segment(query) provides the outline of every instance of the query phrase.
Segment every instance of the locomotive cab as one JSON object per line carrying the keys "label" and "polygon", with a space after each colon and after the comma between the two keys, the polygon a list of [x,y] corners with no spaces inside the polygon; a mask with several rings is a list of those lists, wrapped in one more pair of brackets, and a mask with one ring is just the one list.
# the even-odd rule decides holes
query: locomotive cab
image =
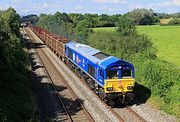
{"label": "locomotive cab", "polygon": [[118,67],[114,67],[107,69],[106,73],[107,75],[107,79],[115,79],[128,78],[132,78],[132,71],[131,67],[124,67],[120,66]]}
{"label": "locomotive cab", "polygon": [[114,96],[109,96],[111,97],[116,97],[126,99],[124,98],[133,92],[134,84],[134,69],[132,65],[121,65],[119,66],[112,66],[106,69],[106,77],[104,84],[105,82],[104,87],[105,85],[104,90],[107,96],[108,96],[108,94],[115,92]]}

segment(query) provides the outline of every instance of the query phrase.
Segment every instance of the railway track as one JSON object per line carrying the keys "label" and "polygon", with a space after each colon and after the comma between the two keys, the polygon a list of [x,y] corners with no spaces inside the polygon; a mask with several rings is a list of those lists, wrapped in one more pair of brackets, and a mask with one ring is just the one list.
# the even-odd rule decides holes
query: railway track
{"label": "railway track", "polygon": [[[102,103],[105,104],[105,107],[111,111],[111,113],[115,114],[113,115],[117,117],[119,121],[131,121],[129,122],[133,121],[132,122],[136,121],[145,122],[145,120],[138,114],[129,107],[122,108],[118,109],[120,108],[112,108],[106,104],[104,103],[105,102],[101,100]],[[82,79],[82,78],[78,76],[79,80],[80,81],[85,85],[86,85],[89,92],[90,89],[87,85]],[[94,93],[93,91],[94,96],[99,97]],[[53,65],[54,67],[52,68],[56,69],[57,68]],[[62,75],[61,76],[60,74],[61,78],[63,78]],[[69,67],[66,68],[70,69]],[[76,73],[75,71],[74,73]]]}
{"label": "railway track", "polygon": [[143,118],[137,113],[133,110],[132,111],[131,107],[125,107],[123,108],[112,108],[114,112],[115,112],[119,115],[125,120],[123,121],[132,122],[145,122],[147,121]]}
{"label": "railway track", "polygon": [[[93,122],[94,120],[91,116],[89,112],[87,111],[83,105],[83,101],[82,101],[79,99],[78,98],[70,87],[66,82],[60,73],[59,73],[54,65],[41,48],[38,48],[34,47],[35,45],[37,42],[35,42],[33,37],[30,32],[26,30],[26,31],[30,38],[31,41],[32,39],[34,44],[30,45],[35,48],[36,51],[41,62],[44,67],[47,74],[48,77],[49,75],[49,78],[57,96],[67,116],[68,117],[63,119],[65,120],[72,121],[88,121]],[[61,86],[61,88],[65,88],[65,90],[58,89],[57,85],[58,86]]]}

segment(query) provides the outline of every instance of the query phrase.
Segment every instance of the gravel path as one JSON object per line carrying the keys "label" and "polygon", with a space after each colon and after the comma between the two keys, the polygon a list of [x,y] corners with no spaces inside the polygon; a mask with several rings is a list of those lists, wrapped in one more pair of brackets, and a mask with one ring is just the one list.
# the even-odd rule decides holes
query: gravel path
{"label": "gravel path", "polygon": [[146,121],[151,122],[177,122],[178,120],[173,116],[168,115],[162,111],[155,109],[154,109],[148,105],[146,104],[143,104],[139,105],[133,105],[131,108],[140,115],[142,115],[140,116],[146,119]]}

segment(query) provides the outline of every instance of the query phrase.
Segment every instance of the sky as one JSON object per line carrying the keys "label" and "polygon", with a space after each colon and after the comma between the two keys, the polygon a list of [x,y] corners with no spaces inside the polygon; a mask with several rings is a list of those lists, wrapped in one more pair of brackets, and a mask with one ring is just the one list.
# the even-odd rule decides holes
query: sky
{"label": "sky", "polygon": [[0,9],[3,10],[7,9],[7,8],[11,7],[15,8],[17,12],[21,15],[36,14],[38,15],[42,13],[53,14],[58,11],[60,12],[73,13],[88,13],[107,14],[111,14],[109,15],[116,14],[123,14],[128,12],[134,9],[139,8],[153,9],[155,12],[164,13],[173,13],[180,12],[180,0],[0,0]]}

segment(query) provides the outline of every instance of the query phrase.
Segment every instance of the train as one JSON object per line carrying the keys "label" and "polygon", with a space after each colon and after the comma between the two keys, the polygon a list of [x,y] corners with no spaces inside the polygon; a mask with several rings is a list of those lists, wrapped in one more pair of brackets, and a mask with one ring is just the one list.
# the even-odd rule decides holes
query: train
{"label": "train", "polygon": [[57,35],[37,26],[29,25],[28,27],[51,49],[55,54],[71,68],[76,70],[78,73],[95,93],[102,99],[106,101],[115,101],[115,103],[128,103],[134,99],[134,92],[135,80],[134,67],[132,64],[128,62],[113,56],[107,54],[103,52],[88,45],[82,44],[72,40],[69,40],[65,37]]}

